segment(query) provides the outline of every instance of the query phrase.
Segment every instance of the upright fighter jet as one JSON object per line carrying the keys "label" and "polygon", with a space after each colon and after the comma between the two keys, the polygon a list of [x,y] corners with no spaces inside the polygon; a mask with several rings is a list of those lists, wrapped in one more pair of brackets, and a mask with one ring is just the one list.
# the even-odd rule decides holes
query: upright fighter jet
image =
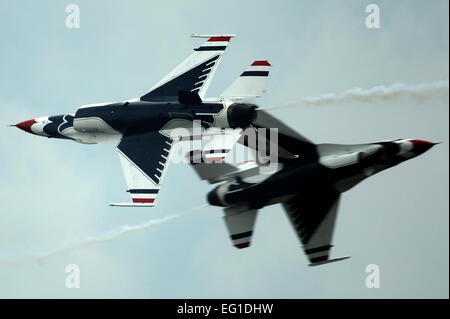
{"label": "upright fighter jet", "polygon": [[[270,64],[266,61],[256,61],[228,88],[218,98],[206,99],[205,95],[229,41],[234,35],[220,34],[222,35],[192,35],[193,37],[206,38],[206,42],[198,48],[180,64],[141,97],[121,102],[92,104],[79,107],[75,113],[41,117],[19,123],[15,126],[27,132],[44,137],[66,139],[87,144],[106,144],[117,148],[131,197],[132,203],[111,204],[117,206],[135,206],[139,207],[154,206],[165,173],[169,163],[168,159],[174,142],[171,134],[174,129],[185,128],[188,134],[179,138],[195,139],[192,122],[199,119],[204,130],[213,127],[222,128],[237,127],[248,122],[249,117],[254,115],[255,106],[239,103],[240,100],[251,101],[262,95],[269,71]],[[237,140],[231,137],[225,140],[220,136],[220,143],[208,143],[212,146],[204,152],[216,159],[226,153]]]}
{"label": "upright fighter jet", "polygon": [[[214,183],[222,183],[206,195],[210,205],[224,207],[224,220],[233,245],[239,249],[249,247],[258,210],[266,206],[279,203],[283,206],[309,260],[311,266],[324,264],[345,259],[350,257],[331,258],[329,257],[334,226],[341,194],[349,190],[368,177],[413,158],[429,150],[436,143],[415,139],[405,139],[357,145],[315,144],[281,122],[260,111],[249,127],[257,129],[263,127],[262,122],[272,128],[278,128],[277,145],[280,149],[275,169],[261,171],[263,166],[256,161],[245,162],[240,165],[230,164],[225,161],[211,163],[203,162],[197,158],[199,151],[191,151],[190,156],[192,166],[201,179]],[[266,143],[271,143],[270,137]],[[252,147],[259,152],[258,147]]]}

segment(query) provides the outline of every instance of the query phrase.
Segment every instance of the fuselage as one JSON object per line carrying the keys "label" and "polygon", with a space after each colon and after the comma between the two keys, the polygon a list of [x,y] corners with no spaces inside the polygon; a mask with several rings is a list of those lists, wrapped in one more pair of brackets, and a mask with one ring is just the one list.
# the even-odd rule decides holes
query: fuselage
{"label": "fuselage", "polygon": [[260,181],[253,181],[249,179],[240,179],[220,185],[210,192],[207,197],[211,205],[227,207],[244,204],[251,208],[259,208],[281,202],[288,196],[301,194],[303,196],[320,193],[322,190],[330,188],[339,193],[347,191],[368,177],[421,154],[430,148],[435,144],[426,141],[410,139],[359,145],[344,145],[326,144],[317,146],[319,155],[318,160],[309,162],[293,161],[280,165],[280,169],[274,173],[265,177],[260,176]]}
{"label": "fuselage", "polygon": [[124,102],[82,106],[74,113],[60,115],[41,117],[20,123],[15,125],[23,130],[34,134],[54,138],[71,139],[78,142],[90,144],[103,143],[109,139],[120,141],[121,136],[137,134],[153,131],[183,127],[190,128],[193,121],[198,120],[202,127],[207,128],[212,126],[227,127],[226,102],[220,101],[188,105],[176,101],[154,102],[139,101],[131,102]]}
{"label": "fuselage", "polygon": [[223,103],[203,103],[199,105],[188,105],[177,102],[135,102],[115,103],[104,106],[94,107],[86,107],[78,109],[74,118],[74,127],[80,131],[91,131],[102,128],[103,123],[114,130],[123,134],[137,134],[149,131],[159,131],[172,120],[178,119],[192,121],[201,119],[203,126],[214,125],[215,120],[214,116],[220,113],[224,108]]}

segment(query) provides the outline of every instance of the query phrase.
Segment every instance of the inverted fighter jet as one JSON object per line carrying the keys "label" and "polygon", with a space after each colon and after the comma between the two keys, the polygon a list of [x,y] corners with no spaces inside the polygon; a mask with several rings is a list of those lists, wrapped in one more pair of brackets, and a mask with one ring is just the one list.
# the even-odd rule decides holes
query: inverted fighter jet
{"label": "inverted fighter jet", "polygon": [[[274,169],[262,171],[263,164],[253,161],[247,161],[239,165],[229,163],[225,161],[209,163],[201,160],[199,151],[195,150],[188,153],[192,166],[201,179],[214,183],[222,183],[206,195],[210,205],[224,207],[224,220],[232,242],[235,247],[240,249],[249,247],[258,210],[266,206],[281,203],[293,227],[312,266],[324,264],[345,259],[350,257],[329,258],[332,245],[332,237],[341,194],[349,190],[368,177],[415,157],[429,150],[436,143],[415,139],[405,139],[357,145],[315,144],[281,122],[262,112],[258,112],[251,127],[261,129],[259,122],[264,122],[272,128],[278,128],[277,144],[280,150]],[[251,147],[265,156],[257,147]],[[267,143],[272,143],[269,136]]]}
{"label": "inverted fighter jet", "polygon": [[[199,138],[193,132],[193,121],[200,121],[202,129],[237,127],[248,124],[250,116],[254,115],[255,106],[241,103],[238,101],[252,102],[263,93],[270,66],[268,61],[254,61],[218,98],[206,99],[205,94],[229,41],[235,35],[192,35],[193,37],[206,38],[206,42],[199,47],[195,48],[193,53],[141,97],[121,102],[92,104],[79,107],[75,113],[41,117],[19,123],[15,126],[29,133],[51,138],[66,139],[87,144],[106,144],[117,148],[125,176],[132,202],[111,204],[115,206],[128,206],[141,207],[154,206],[166,171],[169,163],[168,159],[174,142],[172,133],[174,129],[185,128],[188,133],[186,136],[178,136],[179,140]],[[219,143],[210,143],[211,147],[203,151],[215,159],[227,153],[237,139],[231,138],[225,144],[221,135]]]}

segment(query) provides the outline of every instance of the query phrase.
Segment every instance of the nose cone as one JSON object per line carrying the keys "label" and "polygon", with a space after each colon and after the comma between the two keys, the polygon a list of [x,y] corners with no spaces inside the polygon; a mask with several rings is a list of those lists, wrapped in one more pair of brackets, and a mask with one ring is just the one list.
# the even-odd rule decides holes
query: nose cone
{"label": "nose cone", "polygon": [[34,119],[26,121],[17,124],[13,126],[19,127],[18,128],[23,130],[29,133],[34,134],[35,134],[31,129],[32,125],[38,122]]}
{"label": "nose cone", "polygon": [[435,145],[439,143],[428,142],[430,141],[420,140],[415,139],[410,141],[413,145],[412,152],[418,155],[419,155],[427,151]]}

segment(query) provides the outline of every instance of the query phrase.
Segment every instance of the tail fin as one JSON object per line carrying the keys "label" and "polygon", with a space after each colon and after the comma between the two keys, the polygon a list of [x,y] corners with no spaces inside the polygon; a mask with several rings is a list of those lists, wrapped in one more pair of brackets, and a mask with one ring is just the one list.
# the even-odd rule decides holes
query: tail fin
{"label": "tail fin", "polygon": [[140,98],[141,101],[156,101],[169,98],[177,98],[179,90],[186,91],[197,92],[201,98],[203,98],[209,85],[221,58],[230,40],[235,35],[192,35],[192,37],[209,38],[202,46],[195,48],[193,53],[161,80],[151,88],[149,92]]}
{"label": "tail fin", "polygon": [[212,184],[220,182],[224,180],[231,174],[232,174],[239,170],[234,166],[230,164],[222,162],[208,162],[204,160],[205,154],[199,150],[194,150],[189,154],[192,167],[196,172],[200,179],[205,180]]}
{"label": "tail fin", "polygon": [[211,183],[215,183],[221,180],[221,178],[238,170],[233,165],[224,163],[223,161],[240,137],[240,131],[216,132],[210,129],[205,131],[202,137],[202,150],[197,149],[189,152],[188,155],[190,162],[197,173],[202,180],[207,180]]}
{"label": "tail fin", "polygon": [[237,100],[252,102],[258,97],[262,96],[265,88],[271,64],[267,61],[255,61],[221,94],[221,98],[222,97],[230,99]]}

